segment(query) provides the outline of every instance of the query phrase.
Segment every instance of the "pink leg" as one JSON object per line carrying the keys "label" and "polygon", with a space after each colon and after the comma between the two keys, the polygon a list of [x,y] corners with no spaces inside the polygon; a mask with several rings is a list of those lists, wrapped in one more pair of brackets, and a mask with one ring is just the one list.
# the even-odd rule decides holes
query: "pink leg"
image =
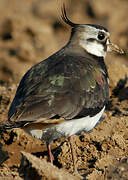
{"label": "pink leg", "polygon": [[75,146],[75,142],[74,144],[75,138],[74,140],[75,136],[76,135],[71,135],[73,136],[68,137],[68,139],[70,143],[71,150],[72,158],[73,162],[74,172],[78,173],[77,169],[76,160],[76,154],[74,146]]}
{"label": "pink leg", "polygon": [[49,156],[49,160],[53,165],[54,158],[53,153],[52,155],[50,144],[47,145]]}

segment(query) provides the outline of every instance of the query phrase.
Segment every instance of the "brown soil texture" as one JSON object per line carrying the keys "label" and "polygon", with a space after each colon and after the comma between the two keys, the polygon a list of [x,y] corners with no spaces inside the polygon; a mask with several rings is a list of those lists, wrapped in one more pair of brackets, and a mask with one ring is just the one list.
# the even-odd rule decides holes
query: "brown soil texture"
{"label": "brown soil texture", "polygon": [[[33,65],[51,55],[63,46],[68,41],[70,33],[70,28],[63,23],[60,17],[60,11],[63,1],[51,0],[24,0],[20,1],[16,0],[0,0],[0,124],[6,120],[9,107],[15,94],[16,89],[21,78],[26,71]],[[81,133],[81,135],[76,137],[76,143],[75,148],[77,159],[77,163],[80,175],[85,179],[93,180],[98,179],[121,179],[125,180],[128,179],[128,94],[128,55],[108,54],[106,60],[110,81],[110,98],[108,107],[103,115],[104,119],[91,133],[87,134]],[[128,45],[128,0],[101,0],[73,0],[65,2],[68,8],[68,15],[75,23],[86,23],[101,24],[109,29],[111,33],[111,41],[117,44],[127,51]],[[45,142],[33,138],[28,135],[22,130],[12,130],[0,133],[0,179],[35,179],[25,175],[26,171],[22,169],[23,162],[21,163],[22,151],[30,153],[43,160],[47,158],[48,155]],[[54,163],[60,170],[64,169],[63,173],[60,172],[64,180],[66,176],[65,172],[73,173],[73,167],[69,143],[67,139],[63,138],[53,142],[51,145],[53,153],[55,157]],[[52,178],[51,176],[52,168],[48,171],[46,171],[50,178],[44,176],[39,174],[36,179],[61,179],[60,176]],[[32,166],[38,168],[37,164],[33,165],[31,161]],[[76,177],[72,178],[72,175],[70,179],[80,179]],[[59,171],[53,168],[53,171]]]}

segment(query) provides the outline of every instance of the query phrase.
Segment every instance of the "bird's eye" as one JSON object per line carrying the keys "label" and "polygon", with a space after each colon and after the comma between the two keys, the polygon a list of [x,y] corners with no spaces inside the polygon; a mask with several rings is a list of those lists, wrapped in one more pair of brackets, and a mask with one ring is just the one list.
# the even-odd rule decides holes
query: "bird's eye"
{"label": "bird's eye", "polygon": [[105,38],[105,34],[103,32],[99,32],[98,37],[99,40],[104,40]]}

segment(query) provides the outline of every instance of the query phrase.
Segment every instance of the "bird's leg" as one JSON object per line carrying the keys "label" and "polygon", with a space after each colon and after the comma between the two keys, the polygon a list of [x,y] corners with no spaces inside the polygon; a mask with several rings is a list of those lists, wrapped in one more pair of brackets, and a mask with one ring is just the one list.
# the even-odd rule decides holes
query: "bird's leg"
{"label": "bird's leg", "polygon": [[75,139],[75,135],[71,135],[73,136],[68,137],[68,139],[70,143],[71,151],[73,163],[74,171],[76,173],[78,173],[77,169],[76,160],[76,154],[74,146],[75,146],[75,141],[74,143]]}
{"label": "bird's leg", "polygon": [[49,143],[47,143],[47,147],[49,156],[49,160],[53,165],[54,157],[51,151],[51,148]]}

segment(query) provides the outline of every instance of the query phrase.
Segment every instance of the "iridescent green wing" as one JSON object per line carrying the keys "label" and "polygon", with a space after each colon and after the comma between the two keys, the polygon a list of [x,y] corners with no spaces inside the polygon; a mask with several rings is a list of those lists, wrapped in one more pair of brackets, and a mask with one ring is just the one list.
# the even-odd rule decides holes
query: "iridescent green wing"
{"label": "iridescent green wing", "polygon": [[62,56],[55,60],[50,59],[44,61],[33,67],[23,78],[17,90],[16,95],[12,104],[10,108],[9,115],[9,119],[12,121],[35,121],[42,122],[47,119],[50,121],[55,118],[60,118],[71,119],[78,115],[84,108],[90,108],[103,107],[107,98],[107,91],[106,93],[107,82],[105,77],[99,66],[93,63],[90,64],[89,60],[86,61],[86,58],[82,57],[66,56]]}

